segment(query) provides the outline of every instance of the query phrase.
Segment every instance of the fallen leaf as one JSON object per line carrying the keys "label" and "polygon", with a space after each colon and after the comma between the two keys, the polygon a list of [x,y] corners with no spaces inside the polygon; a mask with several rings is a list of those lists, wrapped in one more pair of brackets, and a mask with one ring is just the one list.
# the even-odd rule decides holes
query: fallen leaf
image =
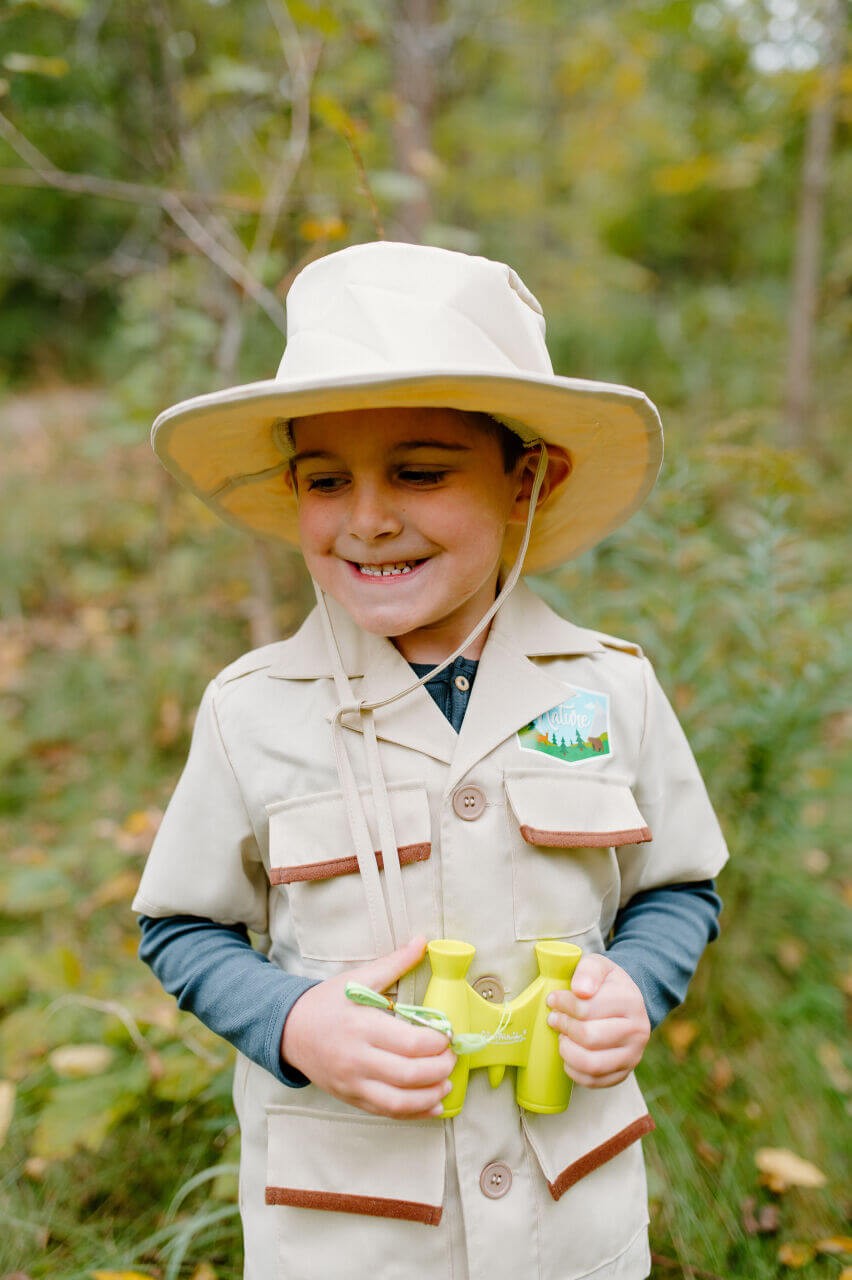
{"label": "fallen leaf", "polygon": [[3,1079],[0,1083],[0,1148],[4,1145],[13,1115],[16,1089],[15,1083]]}
{"label": "fallen leaf", "polygon": [[36,1182],[41,1181],[44,1177],[49,1166],[50,1162],[43,1157],[33,1156],[24,1161],[23,1170],[26,1177]]}
{"label": "fallen leaf", "polygon": [[110,1066],[115,1053],[109,1046],[98,1043],[87,1043],[61,1046],[52,1051],[47,1059],[57,1075],[67,1078],[81,1078],[101,1074]]}
{"label": "fallen leaf", "polygon": [[755,1154],[755,1163],[762,1176],[762,1180],[773,1192],[782,1193],[792,1186],[814,1188],[824,1186],[827,1180],[825,1174],[813,1164],[787,1149],[769,1148],[760,1148]]}
{"label": "fallen leaf", "polygon": [[831,1255],[852,1254],[852,1237],[848,1236],[834,1236],[836,1237],[825,1238],[817,1242],[816,1248],[817,1252]]}
{"label": "fallen leaf", "polygon": [[839,1280],[852,1280],[852,1267],[844,1267],[840,1275]]}
{"label": "fallen leaf", "polygon": [[136,1271],[94,1270],[90,1274],[96,1280],[152,1280],[150,1273],[141,1273]]}
{"label": "fallen leaf", "polygon": [[802,1268],[814,1259],[816,1253],[812,1245],[802,1242],[786,1242],[780,1246],[777,1254],[778,1260],[781,1264],[789,1268],[796,1269]]}
{"label": "fallen leaf", "polygon": [[137,871],[126,868],[102,883],[78,908],[78,914],[85,919],[95,911],[106,906],[131,902],[138,888],[139,876]]}
{"label": "fallen leaf", "polygon": [[663,1033],[675,1057],[679,1062],[684,1060],[699,1031],[698,1023],[687,1019],[674,1019],[663,1023]]}

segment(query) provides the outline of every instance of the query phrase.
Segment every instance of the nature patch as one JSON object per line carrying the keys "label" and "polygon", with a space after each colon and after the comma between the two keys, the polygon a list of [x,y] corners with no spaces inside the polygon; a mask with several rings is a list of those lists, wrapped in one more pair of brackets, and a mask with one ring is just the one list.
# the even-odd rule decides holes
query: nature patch
{"label": "nature patch", "polygon": [[609,695],[576,687],[565,700],[542,714],[518,731],[518,740],[522,749],[543,753],[569,764],[579,763],[611,754],[609,714]]}

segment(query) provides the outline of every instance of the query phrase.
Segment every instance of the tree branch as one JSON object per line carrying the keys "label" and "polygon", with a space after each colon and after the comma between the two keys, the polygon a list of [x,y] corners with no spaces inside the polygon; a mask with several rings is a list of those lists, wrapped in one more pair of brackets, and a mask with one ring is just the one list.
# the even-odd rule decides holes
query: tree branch
{"label": "tree branch", "polygon": [[[255,278],[248,267],[242,263],[205,228],[191,211],[181,194],[164,189],[97,178],[89,175],[68,174],[59,169],[24,136],[4,115],[0,112],[0,134],[42,180],[44,184],[77,194],[87,193],[118,199],[137,204],[144,203],[159,205],[196,246],[207,257],[246,292],[269,317],[281,332],[285,327],[285,312],[279,300]],[[196,201],[203,207],[207,200],[199,196]],[[84,188],[79,182],[80,178],[86,183]]]}

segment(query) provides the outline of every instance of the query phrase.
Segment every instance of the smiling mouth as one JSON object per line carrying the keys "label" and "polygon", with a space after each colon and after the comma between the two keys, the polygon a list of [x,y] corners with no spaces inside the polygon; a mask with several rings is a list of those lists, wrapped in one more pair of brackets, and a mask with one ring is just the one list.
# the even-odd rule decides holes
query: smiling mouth
{"label": "smiling mouth", "polygon": [[375,564],[357,563],[355,567],[361,575],[376,578],[382,578],[409,574],[423,562],[422,560],[411,560],[384,564]]}

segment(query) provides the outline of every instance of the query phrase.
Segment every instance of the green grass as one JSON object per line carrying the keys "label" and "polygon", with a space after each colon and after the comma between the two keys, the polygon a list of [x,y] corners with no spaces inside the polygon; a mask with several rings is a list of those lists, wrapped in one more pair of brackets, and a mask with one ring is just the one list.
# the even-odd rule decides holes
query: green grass
{"label": "green grass", "polygon": [[[5,551],[0,577],[0,838],[5,852],[0,898],[0,1075],[17,1089],[0,1175],[0,1274],[22,1270],[35,1280],[64,1280],[131,1265],[158,1277],[189,1277],[204,1262],[221,1278],[239,1274],[239,1231],[233,1203],[237,1138],[228,1095],[230,1052],[175,1008],[135,959],[136,929],[127,907],[153,828],[184,758],[194,709],[208,677],[249,645],[250,581],[247,545],[174,490],[118,418],[115,402],[64,389],[37,402],[28,427],[13,428],[0,495],[0,525]],[[846,842],[840,799],[849,788],[848,717],[842,700],[843,526],[848,500],[827,424],[819,460],[773,448],[771,416],[754,413],[695,425],[669,422],[669,465],[654,499],[621,535],[537,586],[576,621],[639,641],[653,658],[696,750],[734,855],[720,883],[726,905],[722,938],[708,952],[685,1005],[653,1039],[640,1074],[659,1128],[647,1142],[656,1274],[753,1280],[785,1274],[776,1253],[784,1240],[816,1241],[843,1231],[844,1124],[848,1126],[848,1081],[840,1055],[844,1043]],[[826,1186],[775,1196],[759,1184],[754,1152],[765,1146],[789,1147],[825,1172]],[[75,1079],[57,1073],[52,1051],[67,1044],[107,1044],[113,1055],[103,1074]],[[288,630],[305,607],[304,585],[287,553],[272,552],[272,574],[285,584],[277,623]],[[779,1210],[777,1235],[747,1235],[741,1209],[748,1197]],[[807,1280],[840,1276],[842,1258],[820,1255],[798,1273]]]}

